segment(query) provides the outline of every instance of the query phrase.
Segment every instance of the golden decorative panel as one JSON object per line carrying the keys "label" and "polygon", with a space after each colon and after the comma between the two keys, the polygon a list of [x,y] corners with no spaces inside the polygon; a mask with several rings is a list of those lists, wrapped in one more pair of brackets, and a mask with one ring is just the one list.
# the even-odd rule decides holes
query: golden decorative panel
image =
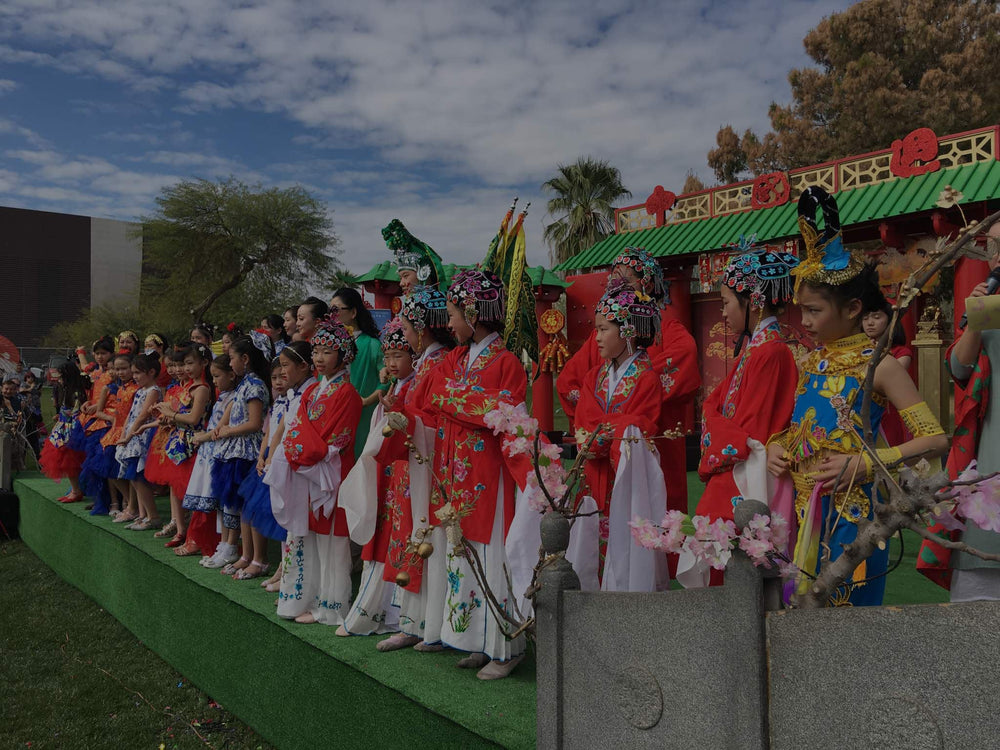
{"label": "golden decorative panel", "polygon": [[618,212],[616,217],[617,223],[617,233],[621,233],[637,231],[652,228],[656,226],[656,217],[647,213],[644,205],[639,207],[627,210],[622,210]]}
{"label": "golden decorative panel", "polygon": [[696,219],[702,219],[711,217],[710,205],[711,194],[707,192],[680,197],[666,217],[666,223],[676,223]]}
{"label": "golden decorative panel", "polygon": [[726,188],[712,191],[713,205],[713,215],[717,216],[731,213],[751,208],[752,188],[752,183]]}
{"label": "golden decorative panel", "polygon": [[840,190],[847,190],[887,181],[895,178],[890,169],[891,153],[883,153],[844,162],[839,165],[840,174],[839,179]]}
{"label": "golden decorative panel", "polygon": [[797,201],[802,192],[809,187],[816,186],[822,187],[828,192],[832,194],[836,192],[836,169],[833,164],[803,171],[789,174],[790,192],[790,201]]}
{"label": "golden decorative panel", "polygon": [[996,132],[993,128],[989,130],[951,138],[939,139],[938,159],[940,160],[942,170],[963,165],[994,160],[996,156]]}

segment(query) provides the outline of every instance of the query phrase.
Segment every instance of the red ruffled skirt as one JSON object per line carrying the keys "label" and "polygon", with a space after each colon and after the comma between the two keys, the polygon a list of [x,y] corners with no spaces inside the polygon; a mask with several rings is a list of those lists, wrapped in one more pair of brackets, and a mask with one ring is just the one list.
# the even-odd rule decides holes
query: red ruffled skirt
{"label": "red ruffled skirt", "polygon": [[67,447],[57,447],[47,440],[42,449],[39,462],[43,473],[55,481],[59,481],[64,478],[78,476],[85,457],[83,452],[73,450]]}

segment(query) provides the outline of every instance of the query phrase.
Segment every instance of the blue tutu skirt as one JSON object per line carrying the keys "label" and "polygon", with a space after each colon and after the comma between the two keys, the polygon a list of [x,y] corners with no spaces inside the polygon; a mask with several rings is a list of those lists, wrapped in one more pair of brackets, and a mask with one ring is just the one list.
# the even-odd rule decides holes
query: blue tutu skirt
{"label": "blue tutu skirt", "polygon": [[243,507],[243,498],[239,492],[239,487],[249,473],[254,473],[254,462],[245,459],[234,458],[214,461],[211,468],[211,485],[213,495],[217,498],[224,513],[234,516],[239,516]]}
{"label": "blue tutu skirt", "polygon": [[82,452],[86,451],[87,436],[84,428],[79,419],[74,418],[70,431],[68,443],[67,447],[71,450]]}
{"label": "blue tutu skirt", "polygon": [[270,498],[270,490],[268,485],[264,484],[263,479],[254,468],[247,476],[240,485],[238,491],[244,500],[243,511],[243,517],[248,520],[254,529],[271,539],[283,542],[287,536],[286,530],[278,524],[273,515]]}
{"label": "blue tutu skirt", "polygon": [[[85,452],[86,456],[80,470],[79,483],[83,492],[94,501],[94,507],[90,514],[95,515],[107,514],[110,508],[110,492],[107,486],[107,476],[101,472],[105,469],[105,451],[100,441],[109,428],[104,428],[86,436],[85,443]],[[114,449],[111,447],[111,458],[114,459]]]}

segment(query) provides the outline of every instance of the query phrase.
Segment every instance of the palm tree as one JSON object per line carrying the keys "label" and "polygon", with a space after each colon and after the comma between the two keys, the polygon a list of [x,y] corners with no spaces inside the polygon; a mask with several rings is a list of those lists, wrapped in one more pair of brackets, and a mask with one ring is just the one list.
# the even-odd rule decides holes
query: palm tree
{"label": "palm tree", "polygon": [[559,175],[542,184],[542,190],[554,195],[547,203],[548,214],[556,220],[545,228],[544,237],[550,248],[550,262],[555,265],[587,249],[615,231],[613,203],[633,195],[622,184],[620,171],[605,161],[583,156],[571,165],[558,165]]}

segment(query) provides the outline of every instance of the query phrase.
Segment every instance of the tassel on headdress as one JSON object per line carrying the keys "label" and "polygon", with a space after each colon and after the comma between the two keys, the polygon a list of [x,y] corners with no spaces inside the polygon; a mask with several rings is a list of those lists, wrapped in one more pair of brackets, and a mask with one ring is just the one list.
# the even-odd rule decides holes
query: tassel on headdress
{"label": "tassel on headdress", "polygon": [[491,271],[483,269],[471,269],[461,271],[453,277],[447,293],[447,300],[462,309],[467,323],[474,327],[477,322],[505,322],[505,314],[504,285],[500,278]]}
{"label": "tassel on headdress", "polygon": [[409,343],[406,339],[401,320],[399,316],[395,317],[386,324],[382,331],[380,339],[381,347],[383,353],[393,350],[403,351],[413,356],[414,352]]}
{"label": "tassel on headdress", "polygon": [[661,306],[670,304],[669,293],[669,285],[664,277],[662,267],[648,252],[644,247],[625,247],[622,253],[615,258],[612,267],[619,266],[626,266],[638,275],[642,293],[652,297]]}
{"label": "tassel on headdress", "polygon": [[[865,260],[860,252],[850,252],[843,245],[838,206],[835,199],[822,188],[813,185],[804,191],[798,200],[798,225],[805,244],[805,256],[791,274],[795,276],[794,293],[796,297],[802,282],[818,284],[839,285],[846,283],[861,273],[865,267]],[[822,211],[824,222],[822,234],[817,228],[816,219],[817,209]]]}
{"label": "tassel on headdress", "polygon": [[447,300],[444,294],[435,287],[428,286],[416,289],[403,297],[399,314],[408,321],[418,333],[423,331],[425,327],[436,328],[444,328],[448,325]]}
{"label": "tassel on headdress", "polygon": [[340,322],[335,313],[323,317],[318,323],[315,332],[310,339],[311,346],[324,346],[339,350],[342,355],[342,364],[346,365],[353,361],[357,353],[356,343],[346,327]]}
{"label": "tassel on headdress", "polygon": [[738,356],[746,340],[750,339],[750,315],[751,307],[762,311],[767,304],[778,306],[790,301],[792,294],[792,284],[791,275],[800,262],[794,254],[754,246],[756,235],[746,238],[741,236],[739,242],[732,246],[740,253],[731,258],[723,272],[722,283],[737,293],[748,295],[751,300],[747,307],[743,331],[738,336],[733,355]]}
{"label": "tassel on headdress", "polygon": [[629,354],[633,352],[633,340],[637,338],[658,339],[661,321],[659,309],[652,297],[641,291],[634,290],[625,280],[616,279],[611,282],[596,308],[596,312],[620,327],[620,336],[627,341]]}

